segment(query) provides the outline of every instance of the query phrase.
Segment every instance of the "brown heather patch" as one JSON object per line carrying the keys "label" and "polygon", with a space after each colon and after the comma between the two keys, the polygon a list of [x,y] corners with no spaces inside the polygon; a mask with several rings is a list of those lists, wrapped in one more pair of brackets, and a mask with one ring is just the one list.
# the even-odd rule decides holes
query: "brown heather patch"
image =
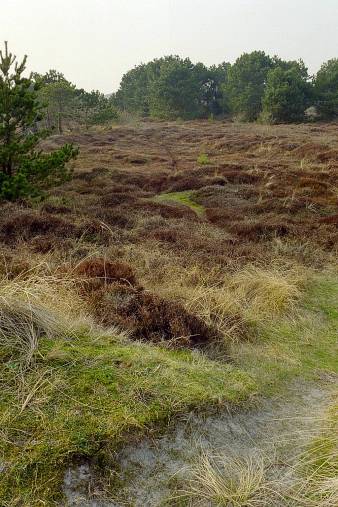
{"label": "brown heather patch", "polygon": [[162,229],[156,229],[152,231],[152,237],[157,240],[169,243],[177,243],[179,240],[179,235],[177,230],[169,228],[164,228]]}
{"label": "brown heather patch", "polygon": [[72,222],[64,220],[63,218],[31,211],[19,211],[14,213],[8,218],[2,218],[0,225],[0,237],[3,242],[8,243],[14,243],[22,240],[26,241],[36,236],[51,234],[58,237],[69,237],[75,235],[76,227]]}
{"label": "brown heather patch", "polygon": [[333,215],[325,217],[320,218],[319,221],[321,223],[330,224],[338,226],[338,214],[334,215]]}
{"label": "brown heather patch", "polygon": [[157,343],[164,341],[175,347],[193,347],[205,345],[219,337],[217,330],[207,325],[199,318],[185,309],[181,304],[164,299],[152,293],[138,290],[118,284],[94,293],[91,299],[95,314],[101,323],[108,326],[115,325],[127,331],[132,338]]}
{"label": "brown heather patch", "polygon": [[99,207],[95,206],[90,209],[88,209],[88,213],[92,214],[100,223],[104,223],[109,226],[113,227],[117,227],[121,229],[132,229],[135,224],[135,218],[127,206],[119,206],[112,208],[114,209]]}
{"label": "brown heather patch", "polygon": [[29,260],[25,258],[15,255],[15,252],[11,252],[4,250],[4,251],[0,259],[1,259],[0,276],[9,280],[11,280],[17,277],[22,276],[26,273],[28,273],[31,267]]}
{"label": "brown heather patch", "polygon": [[299,180],[298,185],[300,187],[307,187],[320,189],[327,190],[329,186],[327,182],[313,178],[308,177],[304,177]]}
{"label": "brown heather patch", "polygon": [[60,205],[56,205],[47,202],[42,205],[41,210],[43,212],[50,214],[68,214],[72,211],[70,207]]}
{"label": "brown heather patch", "polygon": [[232,221],[237,219],[236,214],[233,209],[228,209],[211,208],[207,208],[205,212],[207,219],[213,224],[215,224],[221,227],[226,227],[232,223]]}
{"label": "brown heather patch", "polygon": [[189,190],[195,190],[204,187],[206,184],[206,177],[199,177],[192,174],[188,174],[183,173],[182,175],[178,175],[169,182],[168,189],[169,192],[177,192]]}
{"label": "brown heather patch", "polygon": [[171,205],[149,201],[137,202],[134,208],[135,209],[149,215],[158,215],[165,219],[186,219],[196,221],[198,220],[198,218],[193,210],[186,206],[182,206],[177,204]]}
{"label": "brown heather patch", "polygon": [[125,262],[110,261],[104,258],[97,257],[87,259],[81,262],[75,267],[73,271],[76,276],[83,279],[85,289],[90,291],[95,290],[103,286],[106,286],[116,282],[133,286],[136,284],[136,279],[133,270],[130,265]]}
{"label": "brown heather patch", "polygon": [[127,204],[130,205],[135,202],[136,198],[135,196],[129,193],[124,192],[110,192],[112,193],[107,193],[104,195],[102,197],[99,201],[98,206],[101,207],[101,206],[106,207],[113,207],[117,205],[123,204]]}
{"label": "brown heather patch", "polygon": [[250,241],[254,241],[258,240],[262,238],[281,237],[286,236],[289,232],[290,229],[288,224],[284,222],[278,222],[270,223],[266,221],[260,220],[262,221],[242,222],[233,223],[229,228],[231,232],[236,234],[240,237]]}

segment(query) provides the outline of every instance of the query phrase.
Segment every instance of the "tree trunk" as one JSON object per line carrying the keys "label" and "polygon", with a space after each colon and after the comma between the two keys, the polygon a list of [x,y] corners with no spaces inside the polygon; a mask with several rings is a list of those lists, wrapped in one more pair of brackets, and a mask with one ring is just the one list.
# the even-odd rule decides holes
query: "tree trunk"
{"label": "tree trunk", "polygon": [[62,122],[62,113],[60,110],[58,113],[58,130],[59,134],[62,134],[63,133]]}

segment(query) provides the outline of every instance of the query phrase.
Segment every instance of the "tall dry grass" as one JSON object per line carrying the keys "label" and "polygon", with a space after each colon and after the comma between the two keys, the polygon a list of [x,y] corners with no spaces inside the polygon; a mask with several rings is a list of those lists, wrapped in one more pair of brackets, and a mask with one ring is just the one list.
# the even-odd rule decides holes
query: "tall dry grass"
{"label": "tall dry grass", "polygon": [[308,279],[311,278],[311,270],[294,263],[287,263],[278,258],[268,266],[255,266],[251,264],[232,270],[218,268],[206,270],[205,266],[184,264],[181,259],[175,258],[154,245],[151,249],[144,245],[136,245],[124,250],[124,258],[134,266],[139,280],[147,288],[166,298],[180,301],[187,309],[200,317],[209,325],[216,326],[224,336],[226,340],[235,341],[243,337],[248,331],[247,326],[253,324],[262,323],[269,319],[273,319],[286,313],[292,314],[296,308]]}
{"label": "tall dry grass", "polygon": [[207,505],[221,507],[264,507],[281,505],[280,501],[283,495],[278,491],[277,482],[267,479],[267,467],[262,458],[230,458],[226,460],[216,457],[211,458],[203,454],[199,461],[190,469],[191,477],[188,481],[188,486],[187,490],[182,492],[182,496],[190,500],[190,505]]}
{"label": "tall dry grass", "polygon": [[24,273],[14,279],[3,276],[0,280],[0,345],[3,349],[10,350],[26,363],[30,363],[38,346],[39,339],[43,336],[51,338],[64,335],[66,333],[71,333],[79,323],[81,319],[85,319],[85,308],[74,290],[72,280],[45,273],[45,270],[38,266],[35,270]]}

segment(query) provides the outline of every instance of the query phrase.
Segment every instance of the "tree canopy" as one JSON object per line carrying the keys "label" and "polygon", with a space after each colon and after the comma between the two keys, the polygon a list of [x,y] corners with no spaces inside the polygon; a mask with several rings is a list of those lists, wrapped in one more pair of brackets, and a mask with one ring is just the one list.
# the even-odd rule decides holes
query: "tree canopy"
{"label": "tree canopy", "polygon": [[326,118],[338,117],[338,58],[330,60],[322,65],[315,78],[315,88],[316,104],[321,115]]}
{"label": "tree canopy", "polygon": [[281,123],[296,122],[304,120],[304,115],[306,108],[311,104],[312,88],[307,75],[302,64],[294,64],[278,66],[269,71],[264,94],[262,102],[263,106],[263,118],[274,123]]}
{"label": "tree canopy", "polygon": [[122,79],[120,87],[116,95],[116,104],[122,109],[145,116],[149,116],[161,118],[177,118],[188,119],[205,117],[212,113],[218,114],[222,113],[221,94],[221,84],[225,81],[226,67],[221,66],[208,69],[203,63],[193,64],[189,58],[183,59],[173,55],[154,60],[146,64],[141,64],[125,74]]}
{"label": "tree canopy", "polygon": [[224,92],[228,97],[231,112],[242,120],[252,121],[257,119],[262,109],[262,99],[264,94],[266,81],[268,73],[273,67],[274,63],[272,59],[262,51],[255,51],[251,53],[245,53],[230,67],[227,81]]}
{"label": "tree canopy", "polygon": [[323,65],[315,78],[311,78],[303,61],[287,61],[275,56],[271,57],[262,51],[254,51],[241,55],[232,65],[225,62],[217,66],[206,67],[203,63],[194,64],[190,59],[171,55],[140,64],[126,73],[114,98],[116,106],[120,109],[141,116],[174,119],[206,118],[210,116],[230,116],[244,121],[267,120],[275,122],[286,122],[301,121],[308,106],[316,106],[320,117],[334,117],[338,115],[338,59],[331,60]]}

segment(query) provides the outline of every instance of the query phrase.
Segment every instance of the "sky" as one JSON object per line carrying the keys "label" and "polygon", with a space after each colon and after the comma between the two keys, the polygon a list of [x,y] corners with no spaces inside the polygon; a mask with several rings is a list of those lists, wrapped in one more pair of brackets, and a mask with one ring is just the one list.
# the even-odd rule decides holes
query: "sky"
{"label": "sky", "polygon": [[137,64],[170,54],[190,57],[193,62],[201,61],[207,65],[217,64],[225,61],[234,62],[242,53],[260,49],[272,55],[276,54],[285,59],[296,59],[303,58],[311,73],[315,73],[323,62],[338,56],[338,0],[0,0],[0,40],[8,40],[11,51],[20,57],[27,53],[29,70],[41,72],[54,68],[63,73],[73,83],[88,90],[98,89],[104,93],[116,92],[123,74]]}

